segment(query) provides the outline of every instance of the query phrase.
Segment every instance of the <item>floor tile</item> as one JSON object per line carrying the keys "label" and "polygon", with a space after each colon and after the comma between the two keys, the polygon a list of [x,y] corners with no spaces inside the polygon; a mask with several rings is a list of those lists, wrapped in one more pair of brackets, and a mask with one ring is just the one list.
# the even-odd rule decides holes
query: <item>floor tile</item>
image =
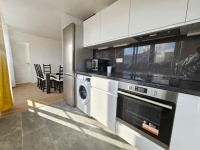
{"label": "floor tile", "polygon": [[45,120],[41,117],[38,115],[37,116],[37,112],[35,113],[36,112],[32,112],[26,111],[28,112],[23,112],[22,115],[22,125],[23,135],[29,134],[29,133],[37,131],[37,130],[42,128],[45,127]]}
{"label": "floor tile", "polygon": [[0,138],[0,150],[22,150],[22,133],[20,128],[16,130],[12,133],[8,135],[3,137],[4,138]]}
{"label": "floor tile", "polygon": [[21,115],[22,114],[18,113],[17,114],[0,119],[0,150],[22,150],[22,134],[21,119]]}
{"label": "floor tile", "polygon": [[48,129],[46,127],[42,127],[44,128],[41,128],[23,136],[23,150],[56,150],[50,135],[49,134]]}
{"label": "floor tile", "polygon": [[21,127],[21,113],[16,113],[18,114],[13,115],[3,118],[0,119],[0,138],[7,135],[14,133],[17,129]]}

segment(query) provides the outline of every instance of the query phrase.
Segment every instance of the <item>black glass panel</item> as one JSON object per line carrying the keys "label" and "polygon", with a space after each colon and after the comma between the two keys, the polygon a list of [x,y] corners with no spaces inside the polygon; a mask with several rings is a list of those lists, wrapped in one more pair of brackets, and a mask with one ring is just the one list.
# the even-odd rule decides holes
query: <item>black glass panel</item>
{"label": "black glass panel", "polygon": [[192,38],[185,40],[181,41],[181,46],[179,59],[176,60],[176,69],[177,75],[181,78],[185,80],[200,81],[200,38]]}
{"label": "black glass panel", "polygon": [[174,57],[175,47],[176,43],[174,42],[170,42],[172,43],[165,43],[159,44],[155,44],[155,48],[154,52],[153,61],[151,65],[152,65],[151,70],[153,74],[156,74],[161,75],[159,74],[166,75],[172,75],[173,73],[173,65]]}
{"label": "black glass panel", "polygon": [[132,74],[133,58],[134,52],[134,48],[132,47],[123,47],[121,48],[116,48],[115,64],[114,69],[115,73],[117,74],[121,74],[128,75]]}
{"label": "black glass panel", "polygon": [[144,81],[148,82],[149,66],[150,61],[150,57],[151,45],[147,45],[145,46],[140,46],[136,48],[137,50],[135,59],[135,63],[133,67],[134,80],[137,80]]}
{"label": "black glass panel", "polygon": [[[126,105],[125,113],[127,113],[127,115],[132,117],[134,116],[140,120],[140,123],[144,123],[142,122],[146,121],[150,122],[158,126],[160,126],[161,117],[162,111],[162,107],[158,107],[154,105],[151,105],[147,103],[141,102],[143,101],[139,101],[135,99],[134,98],[134,102],[132,98],[126,97],[127,102]],[[143,124],[137,124],[140,126]]]}
{"label": "black glass panel", "polygon": [[100,59],[111,60],[109,61],[113,62],[115,58],[115,49],[111,48],[103,50],[95,50],[95,58]]}
{"label": "black glass panel", "polygon": [[112,67],[112,76],[115,77],[122,78],[130,80],[135,80],[150,83],[157,85],[163,85],[166,87],[173,87],[177,88],[181,90],[190,92],[193,91],[200,91],[200,36],[187,37],[185,36],[181,36],[179,37],[169,38],[158,40],[143,42],[139,42],[128,46],[115,48],[111,48],[104,50],[95,50],[94,57],[97,58],[110,60]]}

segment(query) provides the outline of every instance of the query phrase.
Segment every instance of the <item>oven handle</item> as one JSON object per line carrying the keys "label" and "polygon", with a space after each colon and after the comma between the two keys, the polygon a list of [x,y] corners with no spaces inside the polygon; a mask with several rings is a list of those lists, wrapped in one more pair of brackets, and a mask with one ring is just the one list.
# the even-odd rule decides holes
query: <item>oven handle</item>
{"label": "oven handle", "polygon": [[156,105],[162,107],[172,110],[172,106],[164,104],[158,102],[152,101],[148,99],[144,98],[134,95],[124,92],[120,91],[117,92],[120,94],[125,95],[130,97],[135,98],[141,101],[142,101]]}

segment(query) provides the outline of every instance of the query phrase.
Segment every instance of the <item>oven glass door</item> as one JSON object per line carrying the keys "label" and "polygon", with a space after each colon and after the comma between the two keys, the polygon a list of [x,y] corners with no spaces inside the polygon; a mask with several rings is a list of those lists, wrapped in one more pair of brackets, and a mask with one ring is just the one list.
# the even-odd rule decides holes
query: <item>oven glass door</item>
{"label": "oven glass door", "polygon": [[[171,134],[174,115],[174,107],[170,105],[165,105],[167,106],[171,106],[171,110],[170,108],[162,107],[162,105],[160,102],[150,100],[147,102],[136,98],[121,94],[118,94],[117,115],[119,118],[130,124],[153,137],[166,144],[169,145],[170,141]],[[161,105],[157,105],[157,104],[161,104]]]}

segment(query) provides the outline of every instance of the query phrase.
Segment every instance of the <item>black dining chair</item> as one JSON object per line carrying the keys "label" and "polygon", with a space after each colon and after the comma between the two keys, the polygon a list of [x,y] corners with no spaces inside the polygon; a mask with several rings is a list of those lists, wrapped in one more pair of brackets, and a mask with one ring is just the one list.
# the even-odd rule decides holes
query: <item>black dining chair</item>
{"label": "black dining chair", "polygon": [[38,69],[38,64],[34,64],[35,72],[36,70],[37,80],[37,87],[40,87],[40,79]]}
{"label": "black dining chair", "polygon": [[[54,77],[53,73],[52,75],[51,64],[46,64],[48,65],[43,64],[43,72],[45,76],[47,73],[51,75],[49,76],[52,77]],[[50,78],[50,86],[53,87],[54,87],[54,80],[51,79],[53,78]]]}
{"label": "black dining chair", "polygon": [[40,83],[40,89],[44,91],[46,88],[46,78],[43,72],[40,64],[37,64],[38,71]]}
{"label": "black dining chair", "polygon": [[44,74],[48,74],[47,73],[51,74],[51,64],[45,65],[44,63],[43,66],[43,70]]}
{"label": "black dining chair", "polygon": [[54,88],[55,92],[57,90],[59,90],[59,93],[61,93],[63,89],[63,68],[60,64],[59,69],[59,73],[57,74],[58,75],[53,78],[54,82]]}

